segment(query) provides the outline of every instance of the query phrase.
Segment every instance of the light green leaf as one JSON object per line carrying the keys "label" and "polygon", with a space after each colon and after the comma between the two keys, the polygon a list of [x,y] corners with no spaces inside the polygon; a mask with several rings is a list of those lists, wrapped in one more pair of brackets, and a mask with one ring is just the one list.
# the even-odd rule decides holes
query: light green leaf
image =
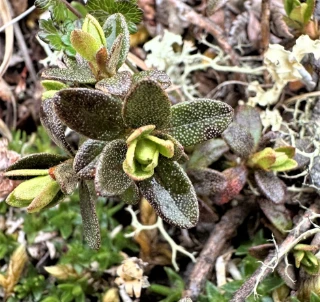
{"label": "light green leaf", "polygon": [[222,133],[228,126],[232,122],[233,110],[229,105],[219,101],[207,99],[198,99],[193,101],[183,102],[172,106],[171,111],[172,112],[171,127],[167,129],[168,133],[177,139],[183,146],[187,146],[197,144],[212,138]]}
{"label": "light green leaf", "polygon": [[118,62],[116,66],[116,69],[118,69],[122,66],[126,59],[127,58],[130,46],[130,37],[128,27],[125,20],[124,16],[119,13],[110,16],[106,21],[103,26],[104,31],[106,35],[107,43],[107,47],[111,54],[111,50],[113,47],[113,45],[120,34],[123,35]]}
{"label": "light green leaf", "polygon": [[169,126],[171,114],[170,109],[171,104],[167,95],[157,83],[151,80],[142,80],[133,87],[126,98],[123,109],[123,118],[126,125],[132,128],[138,128],[147,125],[155,125],[158,130],[165,128]]}
{"label": "light green leaf", "polygon": [[41,82],[42,87],[43,86],[46,91],[54,90],[58,90],[69,87],[67,85],[59,81],[49,80],[44,80],[42,81]]}
{"label": "light green leaf", "polygon": [[6,203],[12,206],[17,207],[23,207],[28,206],[35,197],[50,184],[56,182],[48,175],[46,176],[39,176],[23,182],[14,189],[6,199]]}
{"label": "light green leaf", "polygon": [[100,228],[95,205],[97,197],[95,192],[94,187],[91,182],[81,181],[79,185],[80,206],[80,210],[82,218],[83,223],[84,237],[90,248],[91,248],[96,250],[100,248],[101,243]]}
{"label": "light green leaf", "polygon": [[65,89],[58,92],[54,98],[55,111],[61,120],[69,127],[75,131],[88,137],[93,139],[104,140],[108,141],[109,140],[115,139],[123,135],[124,131],[123,121],[121,116],[122,102],[120,98],[106,94],[97,90],[82,88],[74,88],[72,89]]}
{"label": "light green leaf", "polygon": [[48,183],[44,189],[34,198],[27,208],[27,211],[30,213],[38,212],[39,211],[45,207],[49,206],[53,201],[54,204],[58,195],[60,200],[60,188],[58,183],[52,180],[52,182]]}
{"label": "light green leaf", "polygon": [[94,17],[89,14],[87,14],[84,20],[82,28],[83,31],[88,33],[92,36],[93,36],[96,41],[102,46],[106,46],[106,39],[102,28],[99,23]]}
{"label": "light green leaf", "polygon": [[101,47],[104,47],[102,46],[100,41],[96,41],[96,39],[90,34],[81,30],[73,30],[71,33],[70,39],[73,47],[82,57],[90,62],[95,62],[96,58],[96,54]]}

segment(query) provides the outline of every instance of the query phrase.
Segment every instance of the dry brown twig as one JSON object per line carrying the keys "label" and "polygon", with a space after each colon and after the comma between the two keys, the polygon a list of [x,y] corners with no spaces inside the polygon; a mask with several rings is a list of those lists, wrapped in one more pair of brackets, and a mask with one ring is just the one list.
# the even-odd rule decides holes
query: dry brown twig
{"label": "dry brown twig", "polygon": [[[13,50],[14,34],[13,30],[13,26],[8,26],[5,30],[6,43],[5,44],[5,51],[3,61],[0,66],[0,77],[2,77],[9,65]],[[5,0],[0,0],[0,16],[4,24],[9,22],[11,21],[11,17],[9,3]]]}
{"label": "dry brown twig", "polygon": [[169,5],[174,6],[177,10],[179,16],[190,23],[194,25],[203,29],[212,35],[213,35],[220,47],[228,54],[233,65],[238,65],[239,61],[238,55],[235,52],[227,41],[225,37],[221,28],[220,28],[207,18],[197,13],[189,6],[181,1],[177,0],[167,0]]}
{"label": "dry brown twig", "polygon": [[262,54],[267,50],[269,46],[270,30],[270,0],[262,0],[261,5],[261,36],[260,49],[260,53]]}
{"label": "dry brown twig", "polygon": [[288,253],[295,245],[301,241],[306,239],[320,232],[320,228],[315,228],[308,230],[312,224],[312,220],[319,217],[319,210],[318,206],[312,205],[309,210],[306,211],[297,224],[294,229],[292,229],[284,241],[277,247],[276,251],[274,250],[270,252],[261,265],[252,275],[240,288],[235,294],[230,302],[244,302],[247,297],[252,293],[257,294],[256,291],[258,284],[266,278],[277,266],[280,261],[285,258]]}
{"label": "dry brown twig", "polygon": [[219,223],[216,226],[208,239],[206,244],[196,262],[190,275],[188,284],[184,296],[189,297],[194,301],[196,301],[207,279],[213,268],[217,258],[225,248],[229,240],[235,236],[238,228],[253,209],[254,207],[253,202],[246,202],[239,205],[226,212]]}

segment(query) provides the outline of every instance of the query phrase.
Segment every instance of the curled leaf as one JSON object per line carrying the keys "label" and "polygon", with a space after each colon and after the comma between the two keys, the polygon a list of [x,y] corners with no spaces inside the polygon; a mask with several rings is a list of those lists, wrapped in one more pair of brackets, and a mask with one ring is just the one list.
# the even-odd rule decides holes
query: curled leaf
{"label": "curled leaf", "polygon": [[67,142],[65,134],[65,127],[63,126],[54,109],[54,103],[53,99],[47,99],[41,104],[40,111],[40,120],[42,124],[55,144],[64,150],[70,155],[72,156],[76,153],[68,142]]}

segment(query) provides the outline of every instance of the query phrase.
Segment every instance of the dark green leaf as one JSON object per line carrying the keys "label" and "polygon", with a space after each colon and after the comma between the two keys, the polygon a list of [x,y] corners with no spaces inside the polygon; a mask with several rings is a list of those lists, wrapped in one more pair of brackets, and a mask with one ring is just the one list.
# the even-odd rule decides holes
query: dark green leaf
{"label": "dark green leaf", "polygon": [[245,128],[250,133],[254,140],[254,146],[257,146],[260,140],[261,136],[262,129],[262,125],[259,112],[257,109],[248,105],[241,105],[236,108],[235,115],[234,119],[237,124]]}
{"label": "dark green leaf", "polygon": [[154,208],[157,214],[168,223],[183,228],[190,228],[195,226],[198,220],[199,214],[197,197],[191,182],[179,164],[163,158],[159,158],[159,163],[155,171],[155,177],[143,181],[138,184],[143,196],[147,199]]}
{"label": "dark green leaf", "polygon": [[123,35],[123,39],[119,58],[116,69],[118,69],[122,66],[126,59],[129,51],[130,45],[130,37],[128,28],[124,16],[119,13],[110,16],[106,21],[103,26],[103,27],[107,41],[107,47],[110,52],[111,52],[112,47],[117,37],[121,34]]}
{"label": "dark green leaf", "polygon": [[87,62],[82,59],[78,54],[74,59],[63,57],[66,64],[65,68],[49,68],[44,70],[41,75],[42,78],[52,80],[57,80],[63,82],[68,82],[76,84],[93,84],[97,82]]}
{"label": "dark green leaf", "polygon": [[285,201],[286,193],[286,187],[282,180],[281,180],[272,172],[268,172],[260,170],[258,170],[254,172],[254,176],[257,184],[261,192],[270,200],[276,204],[280,204],[284,202]]}
{"label": "dark green leaf", "polygon": [[227,180],[225,176],[221,173],[212,169],[203,168],[201,169],[191,169],[187,171],[189,175],[195,189],[198,194],[207,196],[218,192],[222,192],[227,186]]}
{"label": "dark green leaf", "polygon": [[83,223],[84,237],[90,248],[95,249],[99,249],[101,244],[100,232],[100,228],[95,206],[96,200],[96,196],[93,185],[89,182],[81,181],[79,186],[80,204],[80,209]]}
{"label": "dark green leaf", "polygon": [[133,182],[120,196],[121,200],[127,204],[131,204],[132,205],[137,204],[140,200],[140,193],[138,188],[136,184]]}
{"label": "dark green leaf", "polygon": [[96,83],[95,88],[107,93],[114,95],[125,96],[129,90],[131,86],[132,82],[132,80],[130,72],[126,71],[118,73],[116,75],[110,78],[106,78]]}
{"label": "dark green leaf", "polygon": [[54,167],[53,172],[55,179],[59,184],[62,192],[67,195],[71,194],[75,190],[78,183],[78,178],[76,174],[73,169],[73,159],[70,159]]}
{"label": "dark green leaf", "polygon": [[96,163],[106,143],[104,142],[89,139],[83,143],[77,152],[74,161],[73,167],[76,173],[82,178],[86,179],[90,179],[94,177]]}
{"label": "dark green leaf", "polygon": [[197,99],[197,100],[185,102],[172,106],[171,111],[172,112],[171,127],[166,130],[174,137],[184,146],[193,145],[210,139],[220,134],[225,130],[232,120],[233,110],[229,105],[219,101],[207,99]]}
{"label": "dark green leaf", "polygon": [[40,120],[43,126],[46,130],[50,137],[54,142],[58,146],[68,153],[69,155],[73,156],[75,153],[73,149],[66,139],[65,132],[65,128],[56,114],[54,110],[54,103],[53,99],[47,99],[42,102],[40,109]]}
{"label": "dark green leaf", "polygon": [[37,153],[39,154],[34,154],[28,155],[22,158],[10,166],[6,169],[7,173],[9,171],[27,169],[49,169],[49,168],[57,165],[68,159],[68,157],[60,155],[45,153]]}
{"label": "dark green leaf", "polygon": [[106,196],[123,194],[132,184],[133,186],[133,181],[126,175],[122,168],[122,164],[126,157],[127,146],[124,140],[114,140],[106,145],[102,152],[97,166],[95,180],[95,184],[96,190],[99,195]]}
{"label": "dark green leaf", "polygon": [[235,123],[231,123],[227,129],[223,132],[222,136],[225,141],[233,152],[237,155],[241,157],[243,159],[247,159],[253,151],[254,149],[254,140],[252,136],[249,131],[245,128]]}
{"label": "dark green leaf", "polygon": [[138,82],[145,79],[149,79],[155,81],[159,84],[161,85],[162,89],[166,89],[167,88],[171,85],[171,81],[169,76],[164,72],[159,70],[145,70],[147,71],[142,71],[134,74],[133,77],[133,81],[137,83]]}
{"label": "dark green leaf", "polygon": [[214,162],[218,160],[221,156],[229,150],[229,149],[226,143],[221,139],[212,139],[207,141],[200,144],[196,145],[194,150],[187,164],[188,164],[188,168],[205,168],[209,166]]}
{"label": "dark green leaf", "polygon": [[60,119],[69,127],[79,133],[93,139],[104,140],[110,140],[115,139],[122,135],[124,131],[124,125],[121,117],[122,101],[117,97],[106,94],[97,90],[82,88],[75,88],[73,89],[65,89],[58,92],[54,98],[55,110]]}
{"label": "dark green leaf", "polygon": [[259,198],[258,201],[260,207],[266,216],[275,227],[280,231],[285,234],[286,231],[290,230],[292,226],[292,222],[289,211],[286,208],[283,204],[275,204],[271,201],[267,199],[263,198]]}
{"label": "dark green leaf", "polygon": [[98,19],[101,24],[105,22],[107,17],[113,14],[117,13],[121,13],[125,17],[130,33],[136,32],[136,24],[140,23],[142,19],[142,10],[137,6],[136,1],[130,0],[125,1],[123,0],[89,0],[86,6],[88,10],[92,15]]}
{"label": "dark green leaf", "polygon": [[169,126],[171,114],[170,109],[171,104],[167,95],[157,83],[151,80],[142,80],[133,87],[125,100],[123,111],[123,118],[126,125],[133,128],[138,128],[147,125],[155,125],[158,130],[165,128]]}

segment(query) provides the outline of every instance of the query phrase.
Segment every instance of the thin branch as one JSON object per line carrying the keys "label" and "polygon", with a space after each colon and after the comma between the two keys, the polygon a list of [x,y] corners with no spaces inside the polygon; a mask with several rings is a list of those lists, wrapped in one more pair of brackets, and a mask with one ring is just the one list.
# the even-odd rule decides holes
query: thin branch
{"label": "thin branch", "polygon": [[270,30],[270,0],[262,0],[261,5],[261,36],[260,49],[260,53],[262,54],[267,50],[269,46]]}
{"label": "thin branch", "polygon": [[192,24],[205,30],[209,33],[213,35],[217,42],[224,51],[229,54],[233,65],[238,65],[239,61],[238,55],[235,52],[225,38],[222,29],[211,21],[211,20],[197,13],[189,6],[181,1],[177,0],[168,0],[168,5],[172,5],[179,11],[179,15],[186,20]]}
{"label": "thin branch", "polygon": [[76,16],[80,19],[82,18],[82,16],[78,10],[77,10],[69,3],[65,0],[60,0],[67,8],[69,10]]}
{"label": "thin branch", "polygon": [[36,8],[34,4],[33,6],[32,6],[27,10],[18,16],[13,19],[9,22],[7,22],[1,27],[0,28],[0,33],[4,30],[9,26],[14,24],[15,23],[19,21],[31,13]]}
{"label": "thin branch", "polygon": [[252,210],[253,210],[254,206],[253,202],[247,201],[237,206],[226,212],[219,223],[215,227],[207,241],[194,267],[193,268],[188,280],[187,289],[184,296],[189,296],[193,301],[197,301],[199,295],[214,266],[216,260],[226,246],[229,240],[235,236],[239,227]]}
{"label": "thin branch", "polygon": [[304,240],[320,232],[320,228],[315,228],[308,230],[311,226],[311,219],[315,218],[319,216],[319,215],[313,211],[320,211],[317,207],[313,205],[305,213],[295,228],[291,230],[287,237],[281,244],[278,248],[277,256],[275,255],[275,251],[271,251],[266,258],[262,264],[252,275],[241,287],[235,294],[230,302],[244,302],[248,296],[252,293],[256,294],[256,289],[260,282],[264,280],[273,270],[272,268],[284,258],[292,249],[295,245]]}

